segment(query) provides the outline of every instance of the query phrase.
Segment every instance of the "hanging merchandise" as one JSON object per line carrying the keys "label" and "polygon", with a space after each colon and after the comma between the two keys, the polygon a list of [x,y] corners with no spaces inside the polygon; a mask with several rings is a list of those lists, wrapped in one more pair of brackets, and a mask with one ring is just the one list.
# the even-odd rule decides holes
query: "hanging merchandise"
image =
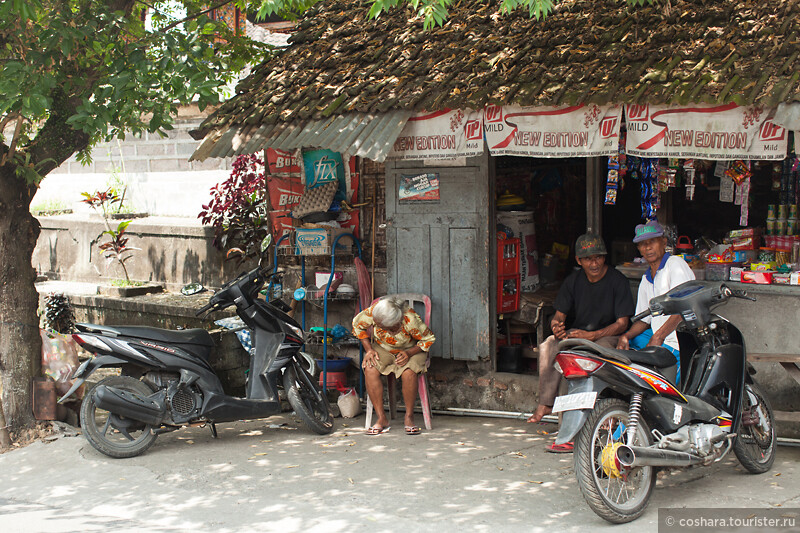
{"label": "hanging merchandise", "polygon": [[660,167],[658,159],[654,159],[640,158],[639,172],[641,184],[641,196],[642,218],[645,220],[655,220],[656,216],[656,212],[660,205],[660,199],[658,185]]}
{"label": "hanging merchandise", "polygon": [[686,199],[690,201],[694,201],[695,189],[695,176],[694,159],[688,159],[684,161],[683,167],[686,186]]}
{"label": "hanging merchandise", "polygon": [[738,185],[751,176],[750,166],[749,161],[737,160],[732,162],[724,174],[731,179]]}
{"label": "hanging merchandise", "polygon": [[749,199],[751,182],[751,178],[747,177],[741,186],[741,199],[740,226],[747,226],[749,218]]}
{"label": "hanging merchandise", "polygon": [[[749,161],[736,161],[731,166],[726,173],[736,184],[734,204],[741,206],[740,217],[740,226],[747,226],[749,217],[749,198],[751,182],[750,177],[752,174]],[[740,176],[746,176],[738,182],[736,177],[729,175],[732,172]]]}
{"label": "hanging merchandise", "polygon": [[606,191],[605,200],[605,205],[615,205],[616,203],[619,184],[619,155],[613,155],[608,157],[608,170]]}

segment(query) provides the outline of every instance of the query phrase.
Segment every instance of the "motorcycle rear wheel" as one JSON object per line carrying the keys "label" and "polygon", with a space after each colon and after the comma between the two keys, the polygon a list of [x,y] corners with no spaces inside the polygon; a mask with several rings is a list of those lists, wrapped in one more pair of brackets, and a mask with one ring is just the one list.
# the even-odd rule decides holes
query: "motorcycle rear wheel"
{"label": "motorcycle rear wheel", "polygon": [[297,414],[310,429],[319,435],[330,434],[333,430],[333,419],[326,396],[321,391],[318,385],[308,375],[298,376],[294,367],[290,365],[285,370],[283,376],[284,387],[290,404]]}
{"label": "motorcycle rear wheel", "polygon": [[88,441],[96,449],[102,453],[114,458],[127,458],[139,455],[153,445],[157,437],[152,431],[152,427],[146,424],[123,417],[97,407],[94,398],[94,389],[101,385],[118,388],[145,397],[151,395],[154,391],[146,384],[132,377],[126,376],[112,376],[102,380],[91,390],[86,393],[81,406],[81,426]]}
{"label": "motorcycle rear wheel", "polygon": [[[614,461],[616,446],[627,442],[625,427],[628,423],[628,404],[620,399],[600,399],[596,404],[576,439],[574,449],[574,466],[579,486],[586,501],[597,515],[612,523],[626,523],[639,517],[646,508],[656,482],[656,468],[649,466],[638,467],[626,473],[620,472]],[[645,422],[640,417],[634,444],[638,446],[649,446],[651,443],[649,430]],[[603,462],[604,452],[608,460]]]}
{"label": "motorcycle rear wheel", "polygon": [[[756,414],[757,418],[757,424],[745,426],[741,420],[738,432],[733,445],[734,453],[744,468],[754,475],[766,472],[771,469],[775,458],[776,439],[773,412],[767,399],[760,387],[754,384],[747,384],[742,403],[742,409],[743,413],[747,410]],[[751,393],[756,399],[756,404],[752,402]]]}

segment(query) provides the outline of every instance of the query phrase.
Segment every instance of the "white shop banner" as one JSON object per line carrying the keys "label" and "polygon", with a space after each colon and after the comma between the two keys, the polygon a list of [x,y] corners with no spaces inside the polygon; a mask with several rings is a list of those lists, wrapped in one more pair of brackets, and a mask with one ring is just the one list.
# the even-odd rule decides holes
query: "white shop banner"
{"label": "white shop banner", "polygon": [[589,104],[585,105],[550,107],[487,106],[484,110],[484,132],[490,152],[493,156],[506,155],[540,157],[587,157],[612,155],[618,153],[618,148],[622,106],[601,106]]}
{"label": "white shop banner", "polygon": [[664,106],[646,105],[626,105],[625,110],[627,132],[626,154],[643,157],[698,158],[713,160],[782,160],[787,156],[787,129],[772,122],[775,110],[754,106],[739,106],[732,103],[723,105]]}
{"label": "white shop banner", "polygon": [[393,149],[388,153],[387,160],[407,159],[411,160],[428,159],[451,159],[459,157],[472,157],[482,155],[484,148],[482,121],[483,111],[459,110],[446,110],[437,112],[425,112],[412,116],[394,143]]}

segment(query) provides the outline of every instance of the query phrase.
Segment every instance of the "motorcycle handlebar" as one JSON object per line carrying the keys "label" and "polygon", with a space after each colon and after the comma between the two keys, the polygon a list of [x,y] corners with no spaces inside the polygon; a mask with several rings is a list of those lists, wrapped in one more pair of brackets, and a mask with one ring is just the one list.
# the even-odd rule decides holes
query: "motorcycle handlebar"
{"label": "motorcycle handlebar", "polygon": [[649,308],[634,316],[631,321],[633,322],[641,320],[651,315],[651,311]]}

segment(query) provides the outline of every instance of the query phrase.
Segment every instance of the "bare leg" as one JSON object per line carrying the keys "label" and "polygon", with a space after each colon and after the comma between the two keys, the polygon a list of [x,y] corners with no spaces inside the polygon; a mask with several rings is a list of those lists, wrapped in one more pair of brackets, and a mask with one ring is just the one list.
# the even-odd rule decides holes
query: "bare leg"
{"label": "bare leg", "polygon": [[405,413],[404,422],[405,426],[414,426],[414,408],[418,392],[418,375],[408,367],[401,375],[402,383],[402,391],[405,407]]}
{"label": "bare leg", "polygon": [[382,428],[388,427],[389,423],[384,410],[383,397],[383,383],[382,376],[376,368],[372,367],[364,368],[365,382],[368,396],[373,405],[374,411],[377,418],[376,425]]}
{"label": "bare leg", "polygon": [[558,340],[552,335],[543,342],[539,344],[538,349],[539,383],[539,404],[536,410],[532,416],[528,418],[527,422],[532,423],[540,422],[544,416],[552,413],[552,408],[560,382],[561,377],[554,367],[555,357],[557,353]]}

